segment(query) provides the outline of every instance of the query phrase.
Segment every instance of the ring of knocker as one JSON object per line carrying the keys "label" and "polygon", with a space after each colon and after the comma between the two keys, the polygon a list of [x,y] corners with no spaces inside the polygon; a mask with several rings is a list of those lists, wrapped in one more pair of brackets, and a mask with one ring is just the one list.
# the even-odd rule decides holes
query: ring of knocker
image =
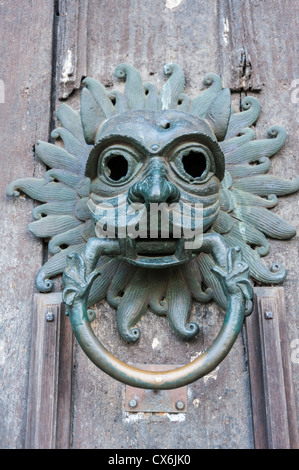
{"label": "ring of knocker", "polygon": [[93,363],[103,371],[122,383],[136,387],[150,389],[171,389],[181,387],[197,380],[209,373],[224,359],[231,349],[241,329],[245,316],[252,312],[252,289],[249,279],[249,270],[247,264],[242,261],[241,249],[237,248],[228,248],[218,234],[205,234],[200,250],[210,254],[214,257],[216,265],[213,269],[221,280],[227,300],[226,314],[221,328],[216,338],[208,349],[193,361],[179,368],[158,373],[133,367],[123,362],[110,353],[102,344],[94,333],[90,324],[94,317],[93,311],[88,309],[88,298],[91,286],[95,279],[101,275],[101,269],[96,267],[101,255],[115,256],[120,254],[118,244],[106,239],[93,238],[89,240],[83,254],[73,253],[68,256],[68,266],[65,270],[63,276],[64,283],[63,300],[66,305],[66,313],[70,319],[75,336],[82,349]]}
{"label": "ring of knocker", "polygon": [[[36,156],[49,168],[44,178],[20,178],[7,187],[7,196],[19,196],[22,192],[41,203],[33,209],[34,221],[27,226],[35,236],[47,239],[50,257],[37,273],[35,284],[40,292],[49,293],[53,286],[52,278],[64,272],[64,287],[63,298],[76,338],[87,355],[99,368],[119,381],[137,387],[153,389],[169,389],[184,386],[211,372],[227,355],[238,336],[245,316],[252,311],[252,287],[250,281],[270,285],[283,282],[287,271],[276,264],[269,270],[260,258],[269,254],[270,246],[267,239],[288,240],[296,236],[295,228],[271,210],[278,202],[278,197],[299,191],[299,178],[289,181],[268,173],[270,166],[270,158],[282,148],[287,138],[287,131],[277,124],[269,128],[266,139],[255,139],[254,125],[261,111],[261,105],[255,97],[247,96],[241,101],[241,112],[234,112],[229,88],[223,88],[221,78],[211,72],[204,77],[205,89],[193,99],[184,93],[185,83],[184,72],[177,63],[165,64],[164,72],[168,79],[159,91],[155,83],[143,82],[141,75],[132,65],[122,63],[115,68],[115,77],[125,81],[124,93],[117,90],[107,92],[105,85],[89,77],[83,80],[80,114],[64,103],[57,109],[57,118],[61,125],[52,132],[52,138],[59,141],[59,145],[38,141],[35,147]],[[189,321],[192,301],[207,302],[213,299],[226,313],[222,327],[212,345],[195,360],[180,368],[158,373],[133,368],[119,360],[107,351],[92,331],[91,322],[94,317],[89,307],[103,299],[115,310],[118,332],[124,341],[136,341],[140,333],[137,324],[148,307],[155,315],[167,315],[171,329],[182,338],[188,340],[198,335],[198,324]],[[202,240],[191,249],[184,245],[199,222]],[[151,217],[151,207],[159,208],[158,216]],[[151,236],[151,221],[157,231]],[[137,225],[134,204],[138,213]],[[165,237],[165,224],[169,230]],[[137,231],[136,238],[129,236]]]}

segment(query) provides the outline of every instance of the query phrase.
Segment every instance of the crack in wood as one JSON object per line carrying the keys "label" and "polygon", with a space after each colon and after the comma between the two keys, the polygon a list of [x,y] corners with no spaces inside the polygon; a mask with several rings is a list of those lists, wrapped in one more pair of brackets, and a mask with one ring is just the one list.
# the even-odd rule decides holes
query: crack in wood
{"label": "crack in wood", "polygon": [[217,6],[219,50],[219,66],[224,85],[228,87],[233,91],[261,91],[261,85],[258,56],[255,44],[254,32],[252,23],[251,6],[248,0],[243,2],[242,9],[238,0],[218,0]]}
{"label": "crack in wood", "polygon": [[58,52],[59,62],[57,65],[57,77],[59,97],[60,100],[65,100],[72,94],[75,89],[80,89],[82,78],[86,76],[87,62],[87,24],[88,0],[59,0],[56,12],[59,16],[58,31]]}

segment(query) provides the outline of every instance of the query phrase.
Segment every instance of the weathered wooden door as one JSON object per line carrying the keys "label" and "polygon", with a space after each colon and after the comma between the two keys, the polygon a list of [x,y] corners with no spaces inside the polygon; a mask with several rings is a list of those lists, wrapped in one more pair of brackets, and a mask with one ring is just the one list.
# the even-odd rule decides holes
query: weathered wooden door
{"label": "weathered wooden door", "polygon": [[[187,449],[213,448],[297,447],[299,384],[298,237],[283,243],[272,241],[267,263],[280,262],[288,268],[288,276],[282,288],[269,291],[256,290],[255,322],[247,323],[229,355],[213,373],[188,386],[184,413],[127,411],[126,387],[97,369],[73,340],[71,330],[60,303],[60,279],[55,283],[54,294],[37,294],[33,279],[48,254],[47,247],[25,229],[32,217],[33,202],[24,196],[10,201],[5,194],[6,185],[16,178],[44,175],[45,169],[35,156],[33,147],[37,140],[51,141],[51,132],[56,125],[55,112],[63,100],[79,111],[81,79],[87,76],[100,80],[108,90],[123,85],[112,75],[117,64],[127,62],[140,70],[143,80],[154,80],[159,87],[164,83],[163,64],[176,61],[186,73],[186,90],[194,97],[203,87],[202,80],[208,71],[221,75],[225,86],[231,89],[235,108],[239,111],[241,99],[246,95],[258,96],[263,109],[255,128],[258,138],[264,137],[272,124],[283,125],[288,131],[288,142],[272,163],[272,173],[293,179],[299,173],[298,150],[299,69],[298,65],[299,5],[295,1],[263,0],[143,0],[103,1],[93,0],[23,0],[15,3],[0,2],[1,45],[0,92],[1,148],[1,233],[0,398],[0,448]],[[103,301],[97,308],[97,316],[92,327],[111,352],[129,363],[152,364],[185,364],[206,348],[218,332],[224,313],[214,305],[195,305],[192,314],[201,327],[199,336],[188,344],[169,331],[164,319],[149,312],[142,320],[143,335],[138,344],[126,344],[118,335],[114,311]],[[282,199],[276,211],[299,229],[298,198],[296,194]],[[271,310],[276,323],[267,323],[264,313]]]}

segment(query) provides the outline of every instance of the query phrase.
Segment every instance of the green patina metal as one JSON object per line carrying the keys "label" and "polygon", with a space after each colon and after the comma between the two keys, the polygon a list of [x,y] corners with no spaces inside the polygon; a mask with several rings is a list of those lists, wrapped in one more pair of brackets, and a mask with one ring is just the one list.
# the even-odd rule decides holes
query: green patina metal
{"label": "green patina metal", "polygon": [[[281,126],[272,126],[268,131],[268,138],[256,140],[253,126],[262,108],[255,97],[245,97],[241,102],[242,112],[233,112],[229,88],[223,89],[220,77],[211,73],[204,78],[205,89],[193,100],[184,93],[185,82],[183,70],[174,63],[165,65],[164,71],[169,77],[159,93],[154,83],[144,82],[135,68],[127,64],[120,64],[115,71],[116,78],[125,79],[124,94],[117,91],[108,92],[98,81],[87,77],[83,82],[80,114],[63,103],[56,114],[62,126],[52,131],[52,137],[63,142],[63,147],[41,141],[35,146],[36,155],[50,168],[43,179],[24,178],[11,183],[7,189],[8,196],[17,196],[21,192],[42,203],[33,210],[34,221],[28,227],[35,236],[49,240],[49,251],[53,254],[36,275],[36,286],[42,292],[49,292],[53,285],[52,278],[64,272],[64,290],[63,295],[75,334],[83,349],[98,366],[117,379],[135,386],[150,388],[174,388],[193,381],[211,371],[228,353],[240,330],[245,315],[251,313],[252,283],[277,284],[285,280],[286,270],[276,264],[269,269],[261,258],[270,252],[269,238],[288,240],[295,236],[294,228],[270,210],[278,204],[278,197],[295,192],[299,189],[299,178],[290,181],[268,174],[271,159],[284,145],[288,133]],[[199,332],[198,325],[189,321],[192,301],[207,302],[213,300],[226,310],[224,324],[213,345],[199,358],[183,368],[158,374],[131,368],[109,354],[94,335],[90,326],[92,315],[89,307],[104,298],[116,309],[119,334],[127,341],[137,341],[141,333],[136,325],[148,308],[158,315],[167,315],[171,328],[184,339],[191,339]],[[151,204],[161,204],[171,222],[168,236],[163,236],[163,225],[159,215],[157,236],[150,238],[148,232],[139,232],[138,236],[121,235],[128,226],[136,226],[136,218],[121,219],[118,213],[135,204],[144,209],[145,219],[139,218],[139,230],[142,220],[148,223],[148,210]],[[193,229],[200,218],[204,234],[199,245],[186,248],[185,236],[173,237],[177,228],[175,214],[194,204],[201,204],[202,210],[199,216],[192,212],[187,225]],[[111,238],[100,238],[99,229],[104,219]],[[116,210],[109,215],[108,207]]]}

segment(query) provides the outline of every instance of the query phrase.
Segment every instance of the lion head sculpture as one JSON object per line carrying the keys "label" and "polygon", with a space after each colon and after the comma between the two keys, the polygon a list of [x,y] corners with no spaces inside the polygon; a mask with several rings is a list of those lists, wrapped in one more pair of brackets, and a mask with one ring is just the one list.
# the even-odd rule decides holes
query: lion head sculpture
{"label": "lion head sculpture", "polygon": [[[164,73],[170,76],[159,93],[154,83],[143,82],[137,70],[128,64],[121,64],[116,69],[116,77],[125,79],[124,93],[110,92],[96,80],[89,78],[83,80],[80,114],[63,103],[56,114],[62,126],[52,131],[52,138],[62,140],[63,147],[41,141],[36,144],[35,153],[48,168],[43,179],[24,178],[10,184],[6,194],[17,196],[20,190],[42,204],[35,207],[29,229],[35,236],[48,239],[51,256],[37,274],[36,285],[40,292],[49,292],[52,288],[52,278],[65,270],[69,253],[82,254],[89,239],[106,235],[112,244],[96,263],[101,275],[94,280],[87,302],[92,305],[104,298],[117,310],[118,329],[123,339],[135,342],[141,333],[135,325],[148,308],[158,315],[166,315],[174,331],[185,339],[193,338],[198,332],[197,324],[188,322],[193,299],[200,302],[216,301],[221,307],[226,308],[226,296],[211,253],[202,248],[202,241],[188,245],[184,229],[193,230],[200,225],[202,235],[216,234],[229,247],[239,247],[244,261],[248,266],[251,280],[267,284],[281,283],[286,275],[285,269],[277,265],[268,268],[260,258],[270,253],[269,237],[284,240],[294,237],[294,228],[270,210],[278,203],[278,197],[298,191],[299,179],[289,181],[267,174],[270,168],[270,158],[284,146],[287,134],[281,126],[273,126],[268,131],[268,138],[256,141],[253,126],[261,110],[258,99],[248,96],[241,101],[242,112],[236,112],[232,109],[230,90],[223,87],[220,77],[210,72],[204,79],[205,89],[193,100],[183,93],[185,85],[184,73],[178,65],[172,63],[165,66]],[[158,205],[156,232],[149,236],[149,206]],[[163,229],[163,214],[169,222],[168,232]],[[138,208],[130,214],[128,206]]]}

